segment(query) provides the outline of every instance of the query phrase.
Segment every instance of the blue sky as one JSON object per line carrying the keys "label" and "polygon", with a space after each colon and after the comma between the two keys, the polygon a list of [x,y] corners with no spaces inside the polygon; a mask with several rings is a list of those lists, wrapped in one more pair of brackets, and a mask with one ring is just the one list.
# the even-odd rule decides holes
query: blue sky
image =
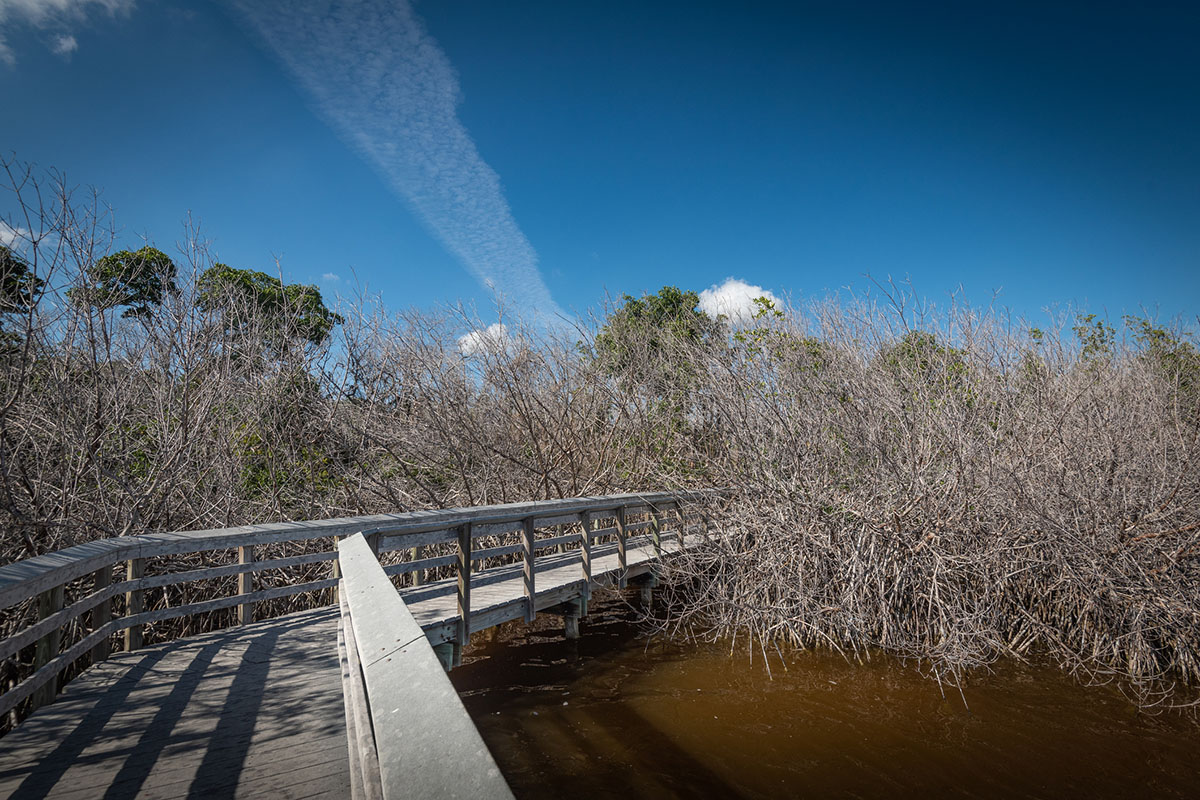
{"label": "blue sky", "polygon": [[670,284],[699,291],[733,276],[798,300],[869,283],[863,275],[909,277],[922,294],[941,302],[960,285],[972,303],[998,302],[1033,318],[1046,306],[1077,305],[1115,317],[1144,308],[1195,323],[1200,289],[1200,13],[1181,4],[992,4],[540,2],[304,3],[240,0],[209,4],[146,0],[0,0],[1,149],[101,189],[130,245],[142,234],[171,252],[187,212],[200,219],[221,261],[271,271],[278,255],[286,278],[344,294],[356,279],[394,308],[466,301],[491,319],[491,284],[526,313],[593,309],[608,293],[642,293]]}

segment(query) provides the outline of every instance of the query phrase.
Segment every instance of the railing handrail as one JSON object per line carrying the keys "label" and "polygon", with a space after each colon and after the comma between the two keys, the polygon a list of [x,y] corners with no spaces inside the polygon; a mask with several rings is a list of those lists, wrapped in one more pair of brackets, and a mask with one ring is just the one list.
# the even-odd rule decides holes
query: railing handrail
{"label": "railing handrail", "polygon": [[[344,539],[360,532],[370,536],[376,553],[457,540],[457,555],[414,560],[387,567],[386,574],[421,571],[458,562],[460,607],[470,590],[471,561],[517,552],[531,565],[534,550],[562,541],[566,537],[530,541],[533,528],[565,523],[614,517],[614,528],[589,532],[589,537],[616,532],[623,565],[626,535],[651,523],[625,524],[625,512],[650,512],[657,552],[658,517],[664,508],[729,494],[724,490],[637,493],[295,522],[287,522],[188,532],[159,533],[99,540],[0,567],[0,609],[38,596],[38,620],[0,641],[0,660],[36,643],[34,671],[0,696],[0,715],[32,696],[35,707],[55,696],[59,674],[89,653],[93,662],[108,657],[111,636],[124,630],[126,650],[141,647],[143,626],[155,622],[237,607],[239,623],[253,620],[255,603],[336,587],[337,577],[254,590],[250,576],[256,572],[335,560],[338,553],[330,551],[257,561],[255,546],[327,538]],[[146,589],[235,575],[239,577],[238,594],[146,611],[143,605]],[[146,576],[143,569],[147,558],[198,553],[226,549],[238,549],[238,563]],[[522,531],[522,544],[473,551],[471,540],[508,531]],[[92,631],[59,653],[63,626],[89,613]],[[66,605],[64,589],[69,582],[92,575],[92,591]],[[110,601],[124,593],[126,614],[114,620]],[[125,580],[112,582],[113,567],[125,563]],[[458,627],[465,629],[467,613],[463,613]],[[465,642],[466,630],[460,630],[456,640]],[[525,588],[532,593],[532,572]]]}
{"label": "railing handrail", "polygon": [[[541,518],[549,515],[609,510],[634,503],[649,504],[702,498],[719,494],[721,490],[639,493],[474,507],[431,510],[337,518],[315,521],[280,522],[215,529],[145,534],[96,540],[16,562],[0,567],[0,608],[6,608],[28,599],[45,590],[85,576],[100,568],[136,558],[149,558],[327,537],[342,537],[365,531],[390,538],[452,529],[466,522],[481,526],[521,521],[530,516]],[[478,536],[489,535],[497,531],[479,531]]]}
{"label": "railing handrail", "polygon": [[348,651],[344,671],[344,692],[354,797],[467,797],[512,799],[513,795],[420,627],[384,572],[376,556],[361,533],[339,541],[342,646]]}

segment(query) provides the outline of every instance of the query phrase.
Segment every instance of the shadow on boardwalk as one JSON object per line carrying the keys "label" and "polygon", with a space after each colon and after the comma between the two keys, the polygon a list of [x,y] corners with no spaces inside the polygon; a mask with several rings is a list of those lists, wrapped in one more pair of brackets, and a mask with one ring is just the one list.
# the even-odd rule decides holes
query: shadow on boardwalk
{"label": "shadow on boardwalk", "polygon": [[0,743],[0,796],[84,798],[292,796],[296,797],[345,796],[349,788],[339,666],[336,653],[336,613],[330,608],[116,655],[73,681],[58,701],[34,714]]}

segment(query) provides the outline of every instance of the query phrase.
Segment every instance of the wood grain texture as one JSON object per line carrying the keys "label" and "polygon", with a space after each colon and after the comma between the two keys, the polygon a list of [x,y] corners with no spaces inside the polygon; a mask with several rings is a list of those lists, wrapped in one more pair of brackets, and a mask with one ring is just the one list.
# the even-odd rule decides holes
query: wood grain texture
{"label": "wood grain texture", "polygon": [[[124,797],[229,796],[346,796],[351,790],[335,608],[306,612],[137,650],[141,624],[335,586],[337,578],[254,592],[248,580],[239,582],[241,594],[173,608],[142,611],[142,592],[161,577],[144,578],[145,558],[164,552],[211,549],[212,544],[236,542],[243,563],[214,569],[250,578],[254,544],[329,536],[331,530],[364,530],[363,519],[387,521],[386,530],[369,530],[378,547],[410,530],[420,539],[463,533],[450,562],[461,566],[454,577],[400,590],[399,594],[430,645],[464,641],[472,633],[567,603],[586,603],[592,586],[619,585],[652,571],[657,543],[664,557],[681,550],[682,527],[667,531],[654,519],[630,524],[623,505],[637,500],[643,515],[668,496],[630,495],[476,509],[272,525],[208,532],[131,537],[118,545],[72,547],[69,559],[56,554],[0,569],[0,601],[62,586],[53,582],[89,566],[93,593],[65,608],[49,599],[42,613],[56,623],[91,611],[91,632],[46,664],[46,668],[0,698],[0,713],[53,682],[54,676],[79,657],[107,646],[108,637],[126,629],[130,649],[86,670],[54,704],[40,709],[4,739],[0,752],[0,796]],[[483,525],[508,526],[523,511],[521,545],[472,550]],[[501,552],[522,552],[526,560],[481,571],[470,567],[472,561]],[[581,532],[537,541],[537,528],[581,521]],[[263,568],[327,560],[329,553],[316,553],[257,563]],[[128,615],[114,620],[108,613],[108,599],[125,592]],[[31,627],[20,642],[47,635],[49,626]],[[112,565],[124,561],[124,582],[111,582]],[[565,552],[533,554],[552,545],[570,546]],[[593,530],[600,519],[614,521],[611,528]],[[462,521],[447,529],[447,515]],[[616,541],[599,541],[614,532]],[[458,580],[469,569],[469,582]]]}

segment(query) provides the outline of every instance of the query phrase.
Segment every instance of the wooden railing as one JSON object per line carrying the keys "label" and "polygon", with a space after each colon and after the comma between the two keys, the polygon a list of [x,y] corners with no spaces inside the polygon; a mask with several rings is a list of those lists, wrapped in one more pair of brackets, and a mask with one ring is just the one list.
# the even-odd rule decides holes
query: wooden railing
{"label": "wooden railing", "polygon": [[[7,673],[15,676],[0,696],[0,715],[16,710],[26,712],[53,699],[65,672],[108,658],[115,638],[126,651],[143,647],[146,625],[234,608],[236,622],[251,622],[257,604],[316,591],[314,605],[337,602],[338,567],[336,541],[360,532],[374,555],[404,558],[381,567],[387,576],[408,575],[415,586],[432,575],[454,573],[459,614],[452,631],[427,631],[431,642],[452,641],[458,654],[469,633],[472,575],[491,565],[523,560],[528,620],[535,614],[536,553],[547,548],[578,549],[582,577],[590,577],[590,548],[599,541],[615,541],[624,568],[627,548],[640,541],[660,550],[666,530],[665,515],[675,516],[673,534],[682,538],[686,527],[697,519],[684,519],[684,507],[719,493],[682,493],[636,494],[260,525],[204,531],[161,533],[100,540],[0,567],[0,605],[12,633],[0,643],[0,660],[11,659]],[[172,606],[160,601],[147,608],[147,592],[184,583],[237,576],[236,594]],[[333,573],[327,578],[255,589],[254,576],[264,571],[294,568],[330,562]],[[236,563],[172,571],[180,556],[237,550]],[[284,543],[301,543],[307,548],[328,544],[328,549],[281,557],[258,558],[259,552]],[[506,534],[520,541],[475,548],[480,539],[503,540]],[[563,527],[579,526],[580,531],[562,534]],[[548,527],[557,535],[537,535]],[[431,548],[436,555],[422,557]]]}
{"label": "wooden railing", "polygon": [[339,562],[341,566],[339,644],[350,760],[351,797],[373,800],[407,797],[513,798],[509,788],[420,627],[389,580],[363,535],[357,534],[339,543]]}

